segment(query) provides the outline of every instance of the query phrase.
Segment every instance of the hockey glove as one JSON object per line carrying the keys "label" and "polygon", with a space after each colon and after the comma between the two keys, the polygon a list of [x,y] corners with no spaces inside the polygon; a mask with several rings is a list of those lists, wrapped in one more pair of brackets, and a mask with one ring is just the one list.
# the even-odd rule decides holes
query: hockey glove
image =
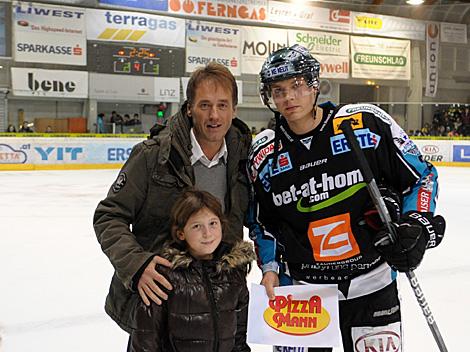
{"label": "hockey glove", "polygon": [[[381,195],[390,215],[392,222],[396,222],[399,220],[401,212],[401,202],[400,197],[393,189],[382,186],[379,186],[379,188]],[[383,229],[383,223],[381,219],[377,210],[371,201],[366,207],[367,210],[364,213],[364,223],[372,229],[376,231]]]}
{"label": "hockey glove", "polygon": [[417,268],[421,262],[426,248],[431,248],[437,246],[441,241],[443,237],[445,229],[445,219],[441,216],[437,216],[433,217],[431,213],[409,212],[402,217],[398,223],[392,223],[392,228],[395,233],[392,237],[387,230],[379,232],[375,241],[375,246],[377,250],[388,264],[395,270],[402,272],[406,272],[411,271]]}

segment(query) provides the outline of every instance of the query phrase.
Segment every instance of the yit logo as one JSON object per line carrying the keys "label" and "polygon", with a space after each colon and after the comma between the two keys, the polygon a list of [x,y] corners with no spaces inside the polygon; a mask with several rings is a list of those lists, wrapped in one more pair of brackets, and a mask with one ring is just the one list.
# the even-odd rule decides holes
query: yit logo
{"label": "yit logo", "polygon": [[352,232],[350,222],[350,217],[349,213],[345,213],[309,223],[308,236],[314,255],[314,259],[318,262],[335,261],[347,259],[360,254],[359,247]]}
{"label": "yit logo", "polygon": [[51,80],[53,81],[47,80],[39,81],[33,78],[33,72],[28,72],[28,86],[30,90],[34,92],[40,89],[45,92],[50,92],[48,91],[57,92],[74,92],[76,88],[76,83],[72,81],[63,82],[58,80]]}
{"label": "yit logo", "polygon": [[40,154],[41,160],[46,161],[53,159],[59,161],[66,160],[77,161],[80,153],[83,153],[83,147],[46,147],[48,148],[37,147],[33,148]]}
{"label": "yit logo", "polygon": [[330,21],[333,22],[346,23],[350,23],[350,11],[346,10],[334,10],[330,9],[329,18]]}
{"label": "yit logo", "polygon": [[295,300],[291,294],[286,296],[276,296],[274,300],[269,300],[269,306],[265,311],[263,315],[265,322],[272,328],[282,333],[289,335],[300,336],[311,335],[319,332],[327,328],[330,322],[330,315],[327,310],[323,307],[321,297],[316,295],[312,296],[308,299]]}

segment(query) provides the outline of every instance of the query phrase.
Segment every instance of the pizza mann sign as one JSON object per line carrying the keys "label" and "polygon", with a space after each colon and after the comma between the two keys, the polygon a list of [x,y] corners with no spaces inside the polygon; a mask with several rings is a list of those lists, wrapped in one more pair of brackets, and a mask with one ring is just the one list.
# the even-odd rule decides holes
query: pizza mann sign
{"label": "pizza mann sign", "polygon": [[248,327],[247,338],[249,343],[266,344],[281,346],[324,347],[335,347],[340,345],[340,338],[338,308],[338,293],[335,285],[304,285],[275,287],[275,300],[269,300],[263,286],[253,284],[251,288],[248,318]]}
{"label": "pizza mann sign", "polygon": [[17,96],[28,96],[51,97],[78,98],[87,98],[88,94],[88,73],[79,71],[55,70],[48,70],[28,68],[11,68],[12,78],[13,95]]}

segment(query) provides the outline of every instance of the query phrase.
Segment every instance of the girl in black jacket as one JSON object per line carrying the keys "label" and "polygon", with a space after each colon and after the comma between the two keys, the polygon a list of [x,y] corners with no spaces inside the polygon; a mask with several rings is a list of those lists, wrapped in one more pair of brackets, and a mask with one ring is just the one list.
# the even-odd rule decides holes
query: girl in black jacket
{"label": "girl in black jacket", "polygon": [[249,295],[246,283],[246,276],[255,257],[250,242],[241,242],[230,244],[222,241],[225,222],[221,206],[215,197],[205,191],[189,190],[184,193],[172,209],[172,241],[160,255],[172,262],[173,268],[159,267],[158,271],[164,274],[173,285],[173,290],[169,291],[169,297],[161,306],[153,303],[149,306],[145,305],[136,293],[131,301],[135,329],[131,333],[128,352],[161,352],[165,351],[178,352],[196,352],[251,351],[246,342],[246,329],[248,302]]}

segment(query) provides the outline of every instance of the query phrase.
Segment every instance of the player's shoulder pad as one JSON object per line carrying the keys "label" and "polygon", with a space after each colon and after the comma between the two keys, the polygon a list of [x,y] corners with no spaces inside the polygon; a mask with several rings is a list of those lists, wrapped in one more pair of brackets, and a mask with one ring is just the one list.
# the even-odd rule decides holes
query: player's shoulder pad
{"label": "player's shoulder pad", "polygon": [[274,143],[275,133],[272,129],[267,129],[255,136],[252,143],[248,157],[248,167],[250,178],[254,181],[257,177],[259,168],[261,170],[261,165],[265,164],[270,157],[273,153],[274,149]]}
{"label": "player's shoulder pad", "polygon": [[274,141],[275,133],[274,131],[270,129],[266,129],[255,136],[255,137],[252,141],[249,153],[249,159],[252,159],[253,156],[259,152],[259,151],[268,146]]}
{"label": "player's shoulder pad", "polygon": [[393,121],[394,121],[392,117],[386,112],[380,108],[372,104],[361,103],[363,104],[348,104],[340,107],[335,116],[335,118],[350,116],[357,114],[365,113],[366,114],[370,114],[378,118],[388,125],[392,125]]}

